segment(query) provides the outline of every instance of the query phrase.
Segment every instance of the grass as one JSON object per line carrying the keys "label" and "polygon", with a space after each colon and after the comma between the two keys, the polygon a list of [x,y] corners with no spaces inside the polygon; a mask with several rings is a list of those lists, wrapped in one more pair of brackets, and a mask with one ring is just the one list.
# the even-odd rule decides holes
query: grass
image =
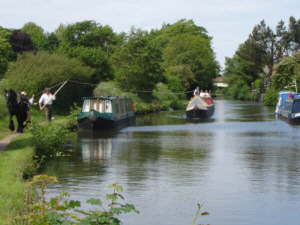
{"label": "grass", "polygon": [[21,135],[16,138],[7,146],[7,150],[3,152],[0,152],[0,218],[0,224],[7,224],[10,219],[15,217],[22,209],[24,205],[25,189],[25,181],[23,178],[24,175],[34,173],[36,170],[34,162],[32,159],[33,155],[33,150],[30,144],[30,133]]}
{"label": "grass", "polygon": [[[23,134],[13,139],[4,152],[0,152],[0,224],[9,224],[9,221],[21,212],[24,206],[24,202],[26,181],[23,177],[29,175],[29,176],[33,175],[37,170],[33,157],[33,149],[30,142],[31,133],[26,128]],[[0,122],[0,140],[7,136],[16,132],[17,131],[10,131],[8,127],[9,123],[8,109],[4,106],[6,108],[2,109],[2,116]],[[31,118],[32,122],[40,123],[46,120],[44,112],[41,112],[38,107],[32,107],[30,111],[31,113]],[[52,122],[59,124],[64,124],[68,121],[65,116],[54,113],[55,120]],[[14,118],[15,127],[17,124],[16,119]]]}

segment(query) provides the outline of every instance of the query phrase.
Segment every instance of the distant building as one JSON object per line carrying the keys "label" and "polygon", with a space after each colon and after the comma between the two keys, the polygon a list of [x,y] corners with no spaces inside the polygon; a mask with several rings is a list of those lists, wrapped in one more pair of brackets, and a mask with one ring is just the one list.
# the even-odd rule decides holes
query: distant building
{"label": "distant building", "polygon": [[225,81],[224,83],[224,78],[222,77],[217,77],[213,79],[213,86],[217,87],[222,88],[228,87],[228,85]]}

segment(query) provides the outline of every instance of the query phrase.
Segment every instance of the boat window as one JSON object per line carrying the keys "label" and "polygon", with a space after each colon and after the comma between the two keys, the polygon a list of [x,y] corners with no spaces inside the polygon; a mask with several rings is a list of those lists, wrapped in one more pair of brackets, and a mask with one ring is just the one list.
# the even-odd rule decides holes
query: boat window
{"label": "boat window", "polygon": [[99,112],[102,113],[103,111],[102,112],[103,108],[103,102],[101,100],[99,103]]}
{"label": "boat window", "polygon": [[126,111],[125,102],[126,101],[122,100],[122,105],[123,111],[125,114]]}
{"label": "boat window", "polygon": [[82,112],[89,112],[90,110],[90,100],[84,100]]}
{"label": "boat window", "polygon": [[116,115],[117,114],[119,113],[119,109],[118,104],[119,103],[115,102],[114,107],[115,111],[114,109]]}
{"label": "boat window", "polygon": [[107,100],[105,102],[105,112],[107,113],[111,113],[112,112],[111,101]]}
{"label": "boat window", "polygon": [[292,107],[293,103],[292,101],[286,101],[284,108],[284,110],[290,111],[291,112],[292,111]]}
{"label": "boat window", "polygon": [[93,109],[96,110],[97,110],[97,102],[95,100],[93,103]]}
{"label": "boat window", "polygon": [[293,113],[299,113],[300,111],[300,101],[294,101],[293,109]]}

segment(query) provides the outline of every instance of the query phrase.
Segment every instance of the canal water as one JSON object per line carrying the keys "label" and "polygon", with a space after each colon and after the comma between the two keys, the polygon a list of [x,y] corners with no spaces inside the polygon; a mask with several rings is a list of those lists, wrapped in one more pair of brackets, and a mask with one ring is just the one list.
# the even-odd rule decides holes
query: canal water
{"label": "canal water", "polygon": [[197,208],[197,203],[205,203],[201,211],[207,211],[211,215],[199,217],[195,224],[233,225],[252,224],[300,224],[300,126],[291,125],[274,116],[274,107],[265,107],[259,103],[236,101],[225,99],[215,99],[215,112],[212,118],[205,121],[186,121],[185,111],[160,112],[137,117],[136,126],[129,127],[114,133],[79,132],[77,149],[70,156],[48,165],[44,172],[58,177],[59,184],[51,186],[48,190],[50,198],[64,190],[70,193],[72,199],[81,201],[83,210],[98,209],[84,202],[90,198],[98,198],[105,199],[105,194],[113,192],[107,186],[116,180],[125,190],[121,193],[125,198],[125,202],[134,204],[140,213],[132,213],[119,216],[124,225],[181,225],[192,224]]}

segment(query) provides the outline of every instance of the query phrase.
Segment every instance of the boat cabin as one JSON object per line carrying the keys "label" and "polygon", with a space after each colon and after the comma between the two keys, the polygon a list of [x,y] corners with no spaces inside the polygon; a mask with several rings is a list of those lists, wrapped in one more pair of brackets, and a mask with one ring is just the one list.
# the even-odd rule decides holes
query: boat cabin
{"label": "boat cabin", "polygon": [[85,112],[96,111],[100,113],[112,113],[115,115],[134,111],[133,106],[132,100],[130,98],[120,97],[90,97],[88,98],[84,98],[83,106],[82,108],[82,112]]}
{"label": "boat cabin", "polygon": [[134,124],[135,120],[134,106],[132,101],[130,98],[122,97],[112,97],[108,96],[106,97],[87,97],[83,98],[83,104],[81,112],[77,117],[78,124],[80,128],[95,129],[120,128]]}
{"label": "boat cabin", "polygon": [[[287,99],[289,99],[289,95],[290,95],[289,91],[283,90],[285,91],[280,91],[278,96],[278,100],[276,106],[276,110],[274,111],[278,114],[282,113],[281,112],[281,110],[283,110],[285,106]],[[291,92],[294,94],[294,99],[299,98],[300,98],[300,93]]]}

